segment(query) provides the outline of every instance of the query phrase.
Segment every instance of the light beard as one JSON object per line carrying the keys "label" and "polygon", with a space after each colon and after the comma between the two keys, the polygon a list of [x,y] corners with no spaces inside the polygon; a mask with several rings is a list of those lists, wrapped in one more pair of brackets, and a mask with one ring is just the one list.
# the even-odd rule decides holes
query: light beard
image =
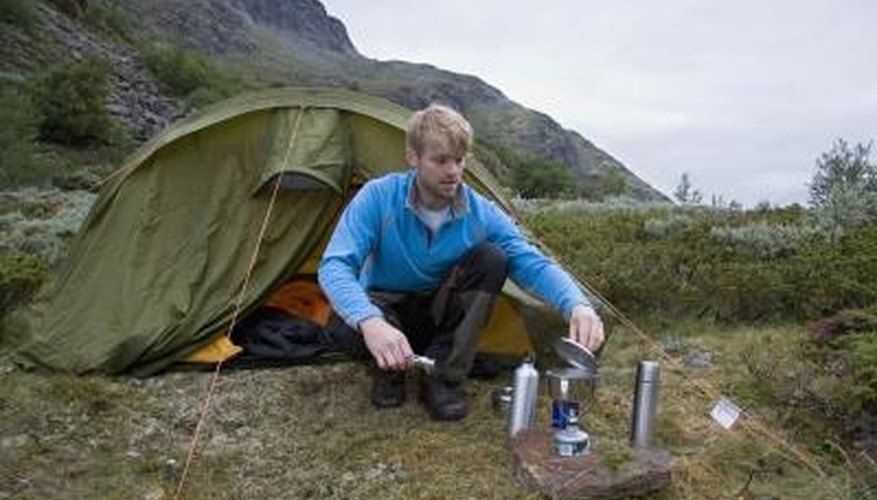
{"label": "light beard", "polygon": [[[415,185],[418,191],[418,196],[420,200],[427,208],[434,209],[439,209],[444,208],[452,204],[457,197],[462,187],[462,183],[456,183],[454,190],[449,194],[445,191],[441,189],[431,189],[424,186],[418,181]],[[431,207],[426,202],[428,201],[439,202],[439,206]]]}

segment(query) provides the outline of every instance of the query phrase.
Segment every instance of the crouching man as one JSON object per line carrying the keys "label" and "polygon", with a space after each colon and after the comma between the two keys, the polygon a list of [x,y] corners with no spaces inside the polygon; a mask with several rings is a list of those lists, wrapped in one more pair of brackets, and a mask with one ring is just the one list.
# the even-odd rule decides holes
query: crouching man
{"label": "crouching man", "polygon": [[560,267],[529,243],[503,211],[462,182],[466,158],[473,143],[472,127],[460,114],[445,106],[433,105],[412,115],[407,130],[405,158],[411,168],[408,172],[390,174],[367,182],[344,210],[320,263],[318,279],[334,310],[329,328],[352,328],[348,349],[356,356],[369,359],[373,370],[372,403],[379,408],[397,407],[405,402],[405,371],[411,367],[415,352],[436,360],[435,371],[421,380],[421,398],[433,419],[456,420],[465,417],[468,407],[460,388],[472,366],[481,329],[487,324],[494,302],[507,276],[558,309],[569,321],[569,336],[593,350],[603,343],[603,323],[573,280]]}

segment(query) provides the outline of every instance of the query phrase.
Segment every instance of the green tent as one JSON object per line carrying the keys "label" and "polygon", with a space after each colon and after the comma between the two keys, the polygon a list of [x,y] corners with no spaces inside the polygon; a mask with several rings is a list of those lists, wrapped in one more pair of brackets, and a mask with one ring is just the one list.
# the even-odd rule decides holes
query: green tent
{"label": "green tent", "polygon": [[[270,294],[294,275],[313,274],[322,248],[344,206],[361,183],[374,176],[407,168],[404,162],[404,127],[410,111],[381,99],[338,89],[273,89],[228,100],[169,127],[134,153],[106,183],[81,229],[64,270],[55,278],[47,309],[21,353],[41,365],[61,371],[150,374],[164,368],[214,340],[229,326],[237,309],[243,314],[261,304]],[[545,324],[545,306],[508,282],[481,343],[481,351],[518,354],[532,347],[526,325]],[[466,182],[511,211],[496,181],[478,161],[470,162]]]}

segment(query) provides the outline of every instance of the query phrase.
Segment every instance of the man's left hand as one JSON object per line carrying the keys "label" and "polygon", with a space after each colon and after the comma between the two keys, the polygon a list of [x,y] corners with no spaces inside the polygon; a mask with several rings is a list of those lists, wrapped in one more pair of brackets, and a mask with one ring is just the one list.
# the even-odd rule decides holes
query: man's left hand
{"label": "man's left hand", "polygon": [[598,349],[604,340],[604,332],[602,320],[600,318],[592,307],[579,304],[572,309],[569,322],[569,338],[581,344],[593,352]]}

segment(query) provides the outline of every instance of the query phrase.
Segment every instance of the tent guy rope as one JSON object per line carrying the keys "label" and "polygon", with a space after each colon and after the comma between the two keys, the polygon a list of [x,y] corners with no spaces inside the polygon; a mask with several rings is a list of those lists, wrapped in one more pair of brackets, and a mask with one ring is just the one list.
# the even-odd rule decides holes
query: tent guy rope
{"label": "tent guy rope", "polygon": [[[221,359],[215,366],[201,406],[199,417],[187,453],[187,455],[173,499],[180,499],[191,467],[195,458],[199,439],[207,418],[223,364]],[[233,312],[226,335],[229,336],[234,329],[243,304],[243,299],[248,288],[249,282],[273,211],[274,205],[282,183],[283,172],[277,174],[265,215],[262,221],[256,244],[251,257],[244,280],[238,295],[235,300]],[[298,136],[301,120],[306,110],[305,105],[300,105],[299,110],[284,157],[282,165],[286,165]]]}

